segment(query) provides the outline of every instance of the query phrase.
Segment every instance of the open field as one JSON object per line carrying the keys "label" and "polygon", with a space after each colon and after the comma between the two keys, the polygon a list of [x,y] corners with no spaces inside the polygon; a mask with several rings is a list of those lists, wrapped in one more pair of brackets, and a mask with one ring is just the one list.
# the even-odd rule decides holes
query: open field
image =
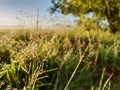
{"label": "open field", "polygon": [[114,34],[114,35],[109,32],[105,32],[98,30],[85,31],[77,29],[75,30],[37,30],[39,31],[33,30],[10,30],[0,31],[0,85],[0,89],[3,90],[119,90],[120,88],[120,34]]}

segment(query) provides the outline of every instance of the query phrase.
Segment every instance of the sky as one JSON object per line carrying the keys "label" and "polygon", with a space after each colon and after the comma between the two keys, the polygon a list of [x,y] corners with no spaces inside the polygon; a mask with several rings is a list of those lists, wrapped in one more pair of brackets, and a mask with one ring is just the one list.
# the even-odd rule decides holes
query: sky
{"label": "sky", "polygon": [[74,17],[71,15],[63,15],[59,13],[56,13],[51,15],[48,10],[52,5],[53,4],[49,1],[51,0],[0,0],[0,26],[28,26],[35,25],[36,21],[37,11],[38,8],[40,10],[39,13],[40,14],[39,19],[40,23],[38,23],[42,26],[50,26],[60,23],[64,23],[62,24],[66,23],[70,24],[72,23],[73,25],[74,21]]}

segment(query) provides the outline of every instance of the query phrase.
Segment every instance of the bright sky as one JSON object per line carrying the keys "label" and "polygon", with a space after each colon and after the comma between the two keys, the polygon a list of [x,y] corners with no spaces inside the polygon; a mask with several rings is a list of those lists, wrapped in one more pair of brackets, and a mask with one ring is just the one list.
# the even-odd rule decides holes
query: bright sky
{"label": "bright sky", "polygon": [[37,9],[40,9],[40,25],[44,26],[48,26],[59,23],[64,22],[64,23],[69,22],[73,23],[74,19],[75,18],[71,15],[67,15],[67,16],[59,14],[55,14],[51,15],[50,14],[48,10],[50,6],[52,6],[51,2],[49,1],[51,0],[0,0],[0,26],[9,26],[13,25],[11,26],[22,25],[34,25],[36,21]]}

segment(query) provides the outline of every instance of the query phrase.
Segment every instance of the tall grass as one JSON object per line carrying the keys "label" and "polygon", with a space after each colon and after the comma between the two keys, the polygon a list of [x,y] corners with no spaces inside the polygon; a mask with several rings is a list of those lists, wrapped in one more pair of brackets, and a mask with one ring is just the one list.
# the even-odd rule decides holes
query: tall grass
{"label": "tall grass", "polygon": [[117,78],[119,77],[120,65],[120,35],[118,34],[114,35],[109,32],[97,31],[67,30],[56,30],[58,31],[50,30],[42,30],[38,31],[32,30],[20,30],[14,31],[10,30],[12,31],[6,32],[7,31],[0,32],[0,68],[0,89],[11,89],[38,90],[74,90],[72,89],[79,90],[114,90],[118,90],[115,88],[120,88],[115,84],[119,84],[119,80]]}

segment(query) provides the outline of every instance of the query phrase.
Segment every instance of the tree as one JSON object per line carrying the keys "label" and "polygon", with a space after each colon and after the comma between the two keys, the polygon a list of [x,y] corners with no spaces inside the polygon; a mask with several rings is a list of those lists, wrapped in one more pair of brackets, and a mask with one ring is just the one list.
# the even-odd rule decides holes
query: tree
{"label": "tree", "polygon": [[58,11],[62,13],[63,14],[67,14],[71,13],[72,14],[75,16],[80,17],[82,15],[87,14],[91,12],[96,15],[97,19],[102,20],[103,20],[107,19],[112,32],[114,33],[120,30],[120,0],[51,0],[51,2],[52,2],[54,6],[50,8],[50,9],[52,13],[56,11]]}

